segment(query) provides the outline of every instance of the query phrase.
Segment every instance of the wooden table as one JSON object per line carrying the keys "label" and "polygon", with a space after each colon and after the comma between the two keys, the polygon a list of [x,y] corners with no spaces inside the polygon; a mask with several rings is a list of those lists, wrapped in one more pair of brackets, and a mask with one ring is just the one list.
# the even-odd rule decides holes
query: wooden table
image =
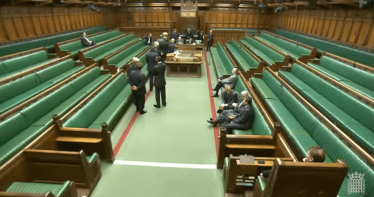
{"label": "wooden table", "polygon": [[203,44],[176,44],[175,47],[176,49],[181,50],[203,50]]}
{"label": "wooden table", "polygon": [[171,53],[167,54],[166,61],[165,61],[167,68],[167,76],[170,77],[201,77],[201,65],[203,61],[202,51],[189,51],[185,50],[180,53],[180,54],[175,55],[177,54]]}

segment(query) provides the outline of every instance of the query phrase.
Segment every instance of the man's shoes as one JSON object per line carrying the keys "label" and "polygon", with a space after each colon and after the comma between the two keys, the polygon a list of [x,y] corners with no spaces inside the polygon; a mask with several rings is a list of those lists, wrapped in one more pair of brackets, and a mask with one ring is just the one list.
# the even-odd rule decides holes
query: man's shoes
{"label": "man's shoes", "polygon": [[208,123],[213,124],[214,124],[214,122],[211,118],[210,120],[207,120]]}
{"label": "man's shoes", "polygon": [[140,112],[141,115],[147,113],[147,112],[148,111],[144,110]]}
{"label": "man's shoes", "polygon": [[164,103],[163,106],[166,107],[166,103]]}
{"label": "man's shoes", "polygon": [[160,108],[160,105],[153,105],[154,107],[159,108]]}
{"label": "man's shoes", "polygon": [[211,121],[213,121],[213,118],[210,118]]}
{"label": "man's shoes", "polygon": [[148,90],[151,91],[153,91],[153,89]]}
{"label": "man's shoes", "polygon": [[218,94],[214,94],[214,95],[211,96],[213,97],[218,97]]}

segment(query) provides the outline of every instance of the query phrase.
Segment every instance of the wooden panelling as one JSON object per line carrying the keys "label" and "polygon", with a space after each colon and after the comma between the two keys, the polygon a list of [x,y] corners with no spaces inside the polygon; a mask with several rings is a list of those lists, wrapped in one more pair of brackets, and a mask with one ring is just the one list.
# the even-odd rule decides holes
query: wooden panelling
{"label": "wooden panelling", "polygon": [[[373,20],[373,12],[368,10],[303,10],[299,11],[289,10],[281,15],[280,21],[277,26],[284,29],[289,29],[298,32],[311,35],[311,36],[318,37],[340,43],[369,50],[374,50]],[[293,21],[298,21],[296,26]]]}
{"label": "wooden panelling", "polygon": [[[72,8],[64,7],[1,7],[0,34],[0,44],[24,40],[61,33],[94,26],[103,25],[103,12],[99,13],[88,10],[85,6],[84,8],[70,7]],[[113,13],[109,16],[113,17]],[[82,18],[84,14],[86,17]]]}

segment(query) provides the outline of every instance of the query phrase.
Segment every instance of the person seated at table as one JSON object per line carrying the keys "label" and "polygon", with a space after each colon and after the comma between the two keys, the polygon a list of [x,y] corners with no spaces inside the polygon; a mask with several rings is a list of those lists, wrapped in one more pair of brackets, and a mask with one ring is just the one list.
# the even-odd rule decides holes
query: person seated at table
{"label": "person seated at table", "polygon": [[198,40],[201,40],[203,43],[204,37],[204,35],[202,31],[200,31],[198,35]]}
{"label": "person seated at table", "polygon": [[187,43],[185,44],[195,44],[195,40],[194,42],[193,38],[191,38],[185,42]]}
{"label": "person seated at table", "polygon": [[186,38],[187,40],[191,38],[193,38],[193,34],[190,28],[188,28],[186,34]]}
{"label": "person seated at table", "polygon": [[218,79],[218,83],[217,84],[213,90],[213,91],[217,91],[216,92],[212,97],[218,97],[218,93],[221,87],[224,87],[225,84],[227,84],[231,86],[233,88],[234,88],[238,78],[238,70],[237,68],[233,68],[232,71],[232,73],[230,77],[226,78],[223,79],[223,78]]}
{"label": "person seated at table", "polygon": [[83,32],[81,39],[83,46],[86,47],[93,46],[97,44],[95,42],[88,39],[87,36],[86,32]]}
{"label": "person seated at table", "polygon": [[[321,148],[318,146],[312,146],[314,147],[310,147],[305,158],[303,158],[303,162],[321,162],[321,163],[325,161],[326,153],[325,149]],[[262,176],[262,178],[268,178],[271,172],[271,169],[267,170],[265,170],[260,173],[260,176]]]}
{"label": "person seated at table", "polygon": [[242,100],[238,105],[238,103],[234,103],[232,104],[234,108],[235,109],[231,109],[225,110],[219,114],[216,120],[211,119],[206,122],[213,124],[213,126],[215,126],[219,125],[220,127],[224,127],[227,129],[227,133],[232,133],[232,130],[236,129],[241,130],[247,130],[251,129],[255,114],[253,109],[251,105],[252,101],[248,91],[243,91],[241,92]]}
{"label": "person seated at table", "polygon": [[217,111],[217,113],[221,113],[224,110],[231,109],[235,108],[231,105],[234,103],[238,103],[238,96],[236,91],[232,89],[230,85],[225,85],[225,90],[226,90],[223,96],[223,100],[222,103]]}
{"label": "person seated at table", "polygon": [[170,41],[169,46],[169,51],[167,52],[171,53],[174,53],[175,49],[175,39],[172,38]]}
{"label": "person seated at table", "polygon": [[179,36],[177,42],[177,44],[183,44],[183,41],[181,36]]}

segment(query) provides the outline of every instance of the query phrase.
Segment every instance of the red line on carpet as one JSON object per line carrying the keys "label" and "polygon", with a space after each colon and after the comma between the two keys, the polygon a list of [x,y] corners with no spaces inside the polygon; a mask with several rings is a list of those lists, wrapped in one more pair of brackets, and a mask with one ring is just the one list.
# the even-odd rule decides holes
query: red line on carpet
{"label": "red line on carpet", "polygon": [[[115,148],[113,152],[114,152],[114,156],[116,157],[126,138],[131,130],[137,119],[140,114],[138,113],[140,112],[136,112],[126,128],[123,133]],[[151,91],[148,91],[148,93],[146,95],[145,101],[147,101],[151,93]]]}
{"label": "red line on carpet", "polygon": [[[210,100],[211,106],[212,117],[215,121],[217,117],[216,111],[214,97],[211,97],[212,94],[213,96],[212,84],[210,72],[209,63],[206,51],[205,53],[205,57],[206,61],[205,61],[208,79],[208,84]],[[216,147],[216,152],[218,156],[219,148],[219,138],[218,140],[219,133],[219,129],[218,127],[214,127],[214,132]]]}

